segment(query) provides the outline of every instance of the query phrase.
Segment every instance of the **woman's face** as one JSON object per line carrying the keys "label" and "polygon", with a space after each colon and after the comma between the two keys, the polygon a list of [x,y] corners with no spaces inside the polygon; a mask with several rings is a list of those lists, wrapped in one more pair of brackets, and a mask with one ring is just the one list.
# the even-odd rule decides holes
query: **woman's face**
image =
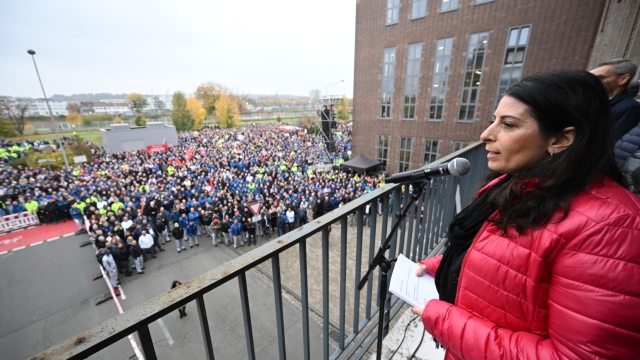
{"label": "woman's face", "polygon": [[494,114],[494,121],[481,135],[481,140],[486,143],[488,166],[491,170],[505,174],[517,174],[532,168],[550,156],[548,149],[553,139],[545,139],[539,132],[537,121],[531,116],[527,106],[514,98],[505,95],[500,102]]}

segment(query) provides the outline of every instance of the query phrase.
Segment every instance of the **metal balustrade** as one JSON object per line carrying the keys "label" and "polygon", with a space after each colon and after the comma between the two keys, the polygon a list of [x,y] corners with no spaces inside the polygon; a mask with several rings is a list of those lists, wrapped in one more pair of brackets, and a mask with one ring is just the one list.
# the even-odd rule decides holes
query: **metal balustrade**
{"label": "metal balustrade", "polygon": [[[376,270],[370,276],[367,285],[361,292],[355,288],[378,248],[397,219],[393,215],[409,198],[409,186],[389,184],[345,205],[336,210],[228,262],[101,324],[39,354],[32,359],[83,359],[136,332],[139,338],[146,359],[152,360],[157,358],[149,328],[149,324],[195,300],[207,359],[213,359],[217,349],[213,346],[205,305],[204,295],[217,290],[227,282],[237,281],[239,291],[248,360],[256,358],[252,316],[247,281],[247,271],[254,269],[264,272],[270,266],[275,308],[269,315],[262,309],[260,315],[274,318],[280,359],[286,359],[285,343],[291,341],[286,338],[283,311],[283,291],[300,301],[302,341],[299,345],[305,360],[311,358],[311,341],[321,341],[323,359],[360,359],[370,355],[377,338],[378,313],[380,306],[376,292],[381,274]],[[443,238],[456,210],[469,204],[488,169],[483,143],[475,143],[434,163],[446,162],[456,157],[466,157],[472,164],[471,172],[463,178],[443,177],[432,180],[391,243],[387,258],[395,258],[400,252],[414,261],[442,252],[444,244]],[[321,247],[321,259],[311,259],[321,264],[322,283],[309,282],[309,266],[318,264],[308,259],[309,245]],[[385,336],[390,322],[403,306],[403,302],[394,296],[388,296],[386,301]],[[339,283],[331,283],[330,275],[330,247],[339,246]],[[298,285],[281,274],[281,264],[284,257],[287,265],[297,261],[300,276]],[[322,339],[310,339],[310,311],[322,318]],[[349,216],[355,216],[355,238],[348,238],[348,223],[352,220]],[[322,304],[313,304],[309,293],[322,291]],[[330,231],[340,231],[339,244],[330,241]],[[378,200],[382,205],[382,216],[375,216]],[[371,205],[371,215],[368,220],[365,213],[367,205]],[[297,257],[286,250],[298,247]],[[367,229],[365,221],[370,221],[371,227]]]}

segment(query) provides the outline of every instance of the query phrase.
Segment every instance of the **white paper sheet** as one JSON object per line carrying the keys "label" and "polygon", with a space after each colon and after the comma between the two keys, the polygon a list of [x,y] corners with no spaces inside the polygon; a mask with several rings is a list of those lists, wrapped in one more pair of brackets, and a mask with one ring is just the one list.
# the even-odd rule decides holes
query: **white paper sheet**
{"label": "white paper sheet", "polygon": [[397,259],[390,282],[389,291],[404,301],[413,306],[423,307],[425,303],[432,299],[438,299],[439,295],[435,286],[434,278],[426,273],[418,278],[415,274],[419,264],[414,263],[402,254],[400,254]]}

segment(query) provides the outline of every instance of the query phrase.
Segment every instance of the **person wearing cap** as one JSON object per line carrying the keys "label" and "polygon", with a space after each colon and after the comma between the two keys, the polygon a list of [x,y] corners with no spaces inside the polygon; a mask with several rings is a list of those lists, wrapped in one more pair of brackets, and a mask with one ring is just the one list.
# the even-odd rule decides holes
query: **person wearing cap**
{"label": "person wearing cap", "polygon": [[104,249],[104,255],[102,258],[102,264],[104,268],[108,273],[111,286],[115,289],[117,289],[118,281],[118,269],[114,259],[111,254],[111,251],[107,248]]}
{"label": "person wearing cap", "polygon": [[180,253],[182,249],[183,250],[187,250],[183,243],[185,232],[184,228],[182,228],[178,222],[176,222],[172,231],[172,236],[174,237],[176,245],[177,252]]}

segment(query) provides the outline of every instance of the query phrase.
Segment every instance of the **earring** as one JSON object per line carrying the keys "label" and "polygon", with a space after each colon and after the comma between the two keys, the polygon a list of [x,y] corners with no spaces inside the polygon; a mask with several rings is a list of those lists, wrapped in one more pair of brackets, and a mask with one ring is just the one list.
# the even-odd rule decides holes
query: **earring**
{"label": "earring", "polygon": [[552,159],[555,152],[555,149],[552,149],[550,155],[550,159]]}

